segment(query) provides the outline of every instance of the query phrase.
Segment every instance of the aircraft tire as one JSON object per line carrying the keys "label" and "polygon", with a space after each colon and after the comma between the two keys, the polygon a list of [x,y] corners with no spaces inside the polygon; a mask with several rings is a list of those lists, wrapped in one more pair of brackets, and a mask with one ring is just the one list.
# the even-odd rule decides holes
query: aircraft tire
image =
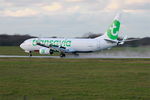
{"label": "aircraft tire", "polygon": [[30,50],[29,55],[31,58],[32,56],[32,52]]}
{"label": "aircraft tire", "polygon": [[66,56],[64,53],[61,53],[60,56],[62,58]]}

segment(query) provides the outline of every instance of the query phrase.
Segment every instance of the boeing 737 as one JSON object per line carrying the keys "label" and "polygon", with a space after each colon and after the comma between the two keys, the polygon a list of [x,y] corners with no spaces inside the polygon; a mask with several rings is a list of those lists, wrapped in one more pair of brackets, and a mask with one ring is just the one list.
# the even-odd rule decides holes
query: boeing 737
{"label": "boeing 737", "polygon": [[24,51],[30,54],[30,56],[32,56],[32,52],[39,52],[40,54],[44,54],[48,55],[48,54],[52,55],[54,52],[58,52],[60,53],[60,57],[65,57],[67,53],[77,54],[78,53],[86,53],[103,50],[103,49],[107,49],[118,45],[120,44],[124,44],[125,39],[126,41],[126,36],[122,41],[118,40],[118,38],[120,27],[121,24],[119,19],[120,15],[118,14],[117,14],[112,23],[105,33],[105,34],[96,38],[92,39],[79,39],[73,38],[75,39],[61,38],[32,38],[24,41],[20,46]]}

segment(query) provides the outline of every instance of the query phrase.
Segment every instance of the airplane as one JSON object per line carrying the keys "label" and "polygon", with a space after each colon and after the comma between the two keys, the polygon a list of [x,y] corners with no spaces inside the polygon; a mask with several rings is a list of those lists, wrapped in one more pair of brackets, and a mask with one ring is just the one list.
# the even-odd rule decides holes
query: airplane
{"label": "airplane", "polygon": [[88,39],[66,38],[33,38],[25,40],[20,46],[25,52],[29,53],[30,56],[32,56],[32,52],[38,52],[40,54],[51,55],[55,52],[59,52],[60,53],[60,57],[65,57],[67,53],[75,54],[75,55],[79,53],[88,53],[102,50],[112,48],[112,47],[124,44],[124,43],[127,38],[128,37],[124,37],[122,40],[118,40],[120,27],[121,26],[120,19],[120,14],[117,14],[114,19],[112,23],[107,30],[104,35],[97,37],[93,39]]}

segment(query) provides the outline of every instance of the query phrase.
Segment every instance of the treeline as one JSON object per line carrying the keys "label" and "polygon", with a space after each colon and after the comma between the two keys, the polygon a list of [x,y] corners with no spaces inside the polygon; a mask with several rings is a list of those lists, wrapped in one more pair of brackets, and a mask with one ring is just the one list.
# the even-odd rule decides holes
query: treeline
{"label": "treeline", "polygon": [[[25,35],[11,35],[3,34],[1,35],[0,36],[0,46],[18,46],[24,41],[27,39],[32,38],[36,37],[35,36]],[[147,37],[143,38],[128,38],[124,45],[121,46],[124,46],[136,47],[139,46],[145,46],[150,45],[150,37]],[[97,34],[89,33],[87,34],[82,37],[76,37],[79,38],[95,38],[99,36],[101,36],[101,34]],[[51,38],[55,38],[57,37],[53,37]]]}
{"label": "treeline", "polygon": [[123,46],[137,47],[140,46],[146,46],[150,45],[150,37],[147,37],[143,38],[128,38],[126,43],[125,41],[125,44]]}
{"label": "treeline", "polygon": [[26,40],[27,39],[32,38],[35,36],[25,35],[11,35],[3,34],[1,35],[0,36],[0,46],[19,46],[22,42]]}

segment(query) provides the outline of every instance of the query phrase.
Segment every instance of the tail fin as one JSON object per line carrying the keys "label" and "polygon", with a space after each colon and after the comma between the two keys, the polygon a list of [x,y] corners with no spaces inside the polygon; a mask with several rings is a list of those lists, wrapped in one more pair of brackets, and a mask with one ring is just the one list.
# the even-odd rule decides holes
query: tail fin
{"label": "tail fin", "polygon": [[120,20],[120,14],[117,14],[112,23],[105,33],[105,35],[104,33],[105,39],[113,40],[117,40],[120,28],[120,24],[121,25],[119,18]]}

